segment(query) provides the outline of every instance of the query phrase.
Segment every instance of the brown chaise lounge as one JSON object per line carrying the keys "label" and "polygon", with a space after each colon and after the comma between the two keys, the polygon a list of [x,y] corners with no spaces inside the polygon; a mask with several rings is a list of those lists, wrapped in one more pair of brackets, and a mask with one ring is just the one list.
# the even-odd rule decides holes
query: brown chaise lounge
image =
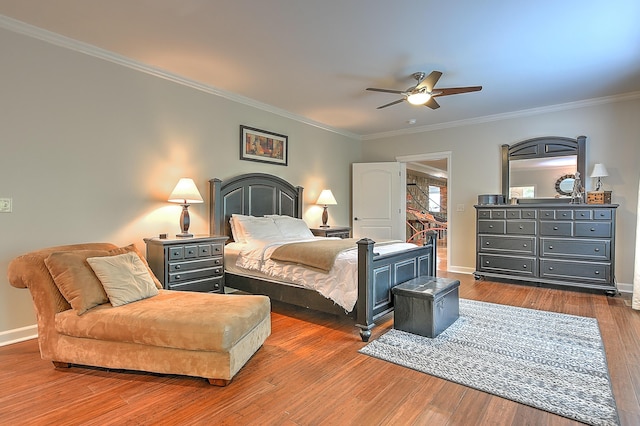
{"label": "brown chaise lounge", "polygon": [[271,333],[270,302],[266,296],[213,294],[160,290],[155,296],[116,307],[107,302],[91,308],[79,315],[61,293],[44,261],[53,253],[95,250],[124,250],[107,243],[90,243],[54,247],[36,251],[19,256],[10,263],[8,270],[9,282],[15,287],[29,289],[33,299],[37,316],[39,346],[42,358],[53,362],[56,367],[67,367],[71,364],[201,377],[208,379],[211,384],[226,385],[259,348]]}

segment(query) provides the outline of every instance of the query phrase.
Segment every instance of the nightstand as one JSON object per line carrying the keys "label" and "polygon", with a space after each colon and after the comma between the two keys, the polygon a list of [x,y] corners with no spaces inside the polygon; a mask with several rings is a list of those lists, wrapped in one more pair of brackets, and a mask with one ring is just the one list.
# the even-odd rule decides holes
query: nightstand
{"label": "nightstand", "polygon": [[227,238],[226,236],[196,236],[192,238],[145,238],[147,262],[154,273],[165,289],[174,290],[224,293],[224,244]]}
{"label": "nightstand", "polygon": [[350,238],[351,234],[351,228],[347,227],[335,226],[336,227],[318,228],[310,228],[314,236],[327,237]]}

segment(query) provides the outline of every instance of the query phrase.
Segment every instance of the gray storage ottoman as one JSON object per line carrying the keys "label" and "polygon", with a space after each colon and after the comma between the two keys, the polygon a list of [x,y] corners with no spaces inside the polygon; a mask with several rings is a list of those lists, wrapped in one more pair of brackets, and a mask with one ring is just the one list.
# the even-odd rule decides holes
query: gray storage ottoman
{"label": "gray storage ottoman", "polygon": [[394,303],[394,328],[411,333],[431,338],[438,336],[459,317],[459,289],[460,281],[451,279],[425,276],[421,276],[402,283],[392,289],[395,298]]}

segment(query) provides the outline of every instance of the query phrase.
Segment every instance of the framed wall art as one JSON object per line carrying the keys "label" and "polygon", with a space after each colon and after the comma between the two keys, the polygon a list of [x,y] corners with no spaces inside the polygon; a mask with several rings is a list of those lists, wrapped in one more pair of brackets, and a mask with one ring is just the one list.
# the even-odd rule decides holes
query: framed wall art
{"label": "framed wall art", "polygon": [[288,138],[287,136],[242,125],[240,127],[240,159],[244,160],[262,162],[288,166]]}

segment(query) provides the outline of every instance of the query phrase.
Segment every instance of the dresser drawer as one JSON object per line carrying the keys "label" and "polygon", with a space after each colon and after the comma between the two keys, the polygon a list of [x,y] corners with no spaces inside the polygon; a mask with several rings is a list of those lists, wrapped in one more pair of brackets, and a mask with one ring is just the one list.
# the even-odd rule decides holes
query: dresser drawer
{"label": "dresser drawer", "polygon": [[507,210],[507,219],[534,219],[537,217],[536,210],[530,209],[509,209],[511,210]]}
{"label": "dresser drawer", "polygon": [[193,280],[199,278],[223,276],[223,267],[218,267],[200,269],[190,270],[178,272],[169,272],[169,283],[173,283],[181,281]]}
{"label": "dresser drawer", "polygon": [[489,272],[499,272],[523,276],[535,276],[537,272],[536,269],[536,258],[530,257],[505,256],[486,254],[479,254],[479,270]]}
{"label": "dresser drawer", "polygon": [[611,222],[602,222],[593,221],[589,222],[575,222],[575,235],[579,237],[587,237],[608,238],[612,236],[611,227]]}
{"label": "dresser drawer", "polygon": [[478,233],[495,234],[504,234],[506,226],[505,221],[501,220],[478,220]]}
{"label": "dresser drawer", "polygon": [[586,262],[574,261],[550,260],[541,259],[540,264],[540,275],[542,278],[589,282],[598,283],[608,283],[610,279],[610,271],[611,265],[607,263]]}
{"label": "dresser drawer", "polygon": [[507,221],[506,226],[506,234],[535,235],[536,233],[536,221],[511,221]]}
{"label": "dresser drawer", "polygon": [[535,255],[536,251],[536,241],[535,237],[511,237],[501,236],[481,235],[479,238],[479,250],[483,252],[489,252],[500,253],[509,252],[514,254]]}
{"label": "dresser drawer", "polygon": [[540,218],[544,220],[548,219],[555,220],[573,220],[574,216],[572,210],[540,210]]}
{"label": "dresser drawer", "polygon": [[541,250],[540,255],[544,257],[566,258],[582,258],[592,260],[610,261],[611,257],[611,252],[610,247],[612,243],[608,240],[572,240],[545,238],[541,238]]}
{"label": "dresser drawer", "polygon": [[224,263],[222,257],[208,257],[210,258],[198,259],[190,261],[173,262],[169,262],[169,273],[179,272],[220,266]]}
{"label": "dresser drawer", "polygon": [[573,222],[561,222],[541,221],[540,224],[540,235],[547,236],[573,236]]}
{"label": "dresser drawer", "polygon": [[208,278],[184,282],[171,283],[168,288],[171,290],[186,291],[211,292],[220,292],[223,284],[222,285],[223,281],[221,276],[218,277]]}
{"label": "dresser drawer", "polygon": [[611,209],[595,209],[593,212],[593,219],[596,220],[611,220],[613,216],[613,210]]}

